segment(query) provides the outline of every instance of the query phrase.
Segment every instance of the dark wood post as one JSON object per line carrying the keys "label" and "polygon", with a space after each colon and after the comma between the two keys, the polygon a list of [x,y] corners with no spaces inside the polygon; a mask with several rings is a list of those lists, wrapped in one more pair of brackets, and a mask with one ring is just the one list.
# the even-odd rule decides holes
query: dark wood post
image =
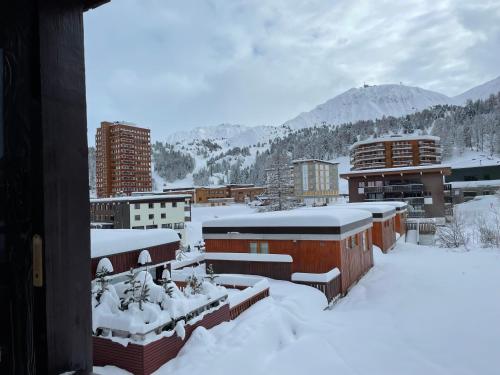
{"label": "dark wood post", "polygon": [[90,292],[90,253],[85,79],[83,35],[83,10],[94,5],[91,1],[77,0],[18,0],[0,2],[0,48],[3,52],[1,64],[3,71],[2,97],[3,109],[0,113],[0,268],[0,321],[4,322],[0,339],[0,373],[33,374],[54,374],[72,370],[86,372],[92,371]]}

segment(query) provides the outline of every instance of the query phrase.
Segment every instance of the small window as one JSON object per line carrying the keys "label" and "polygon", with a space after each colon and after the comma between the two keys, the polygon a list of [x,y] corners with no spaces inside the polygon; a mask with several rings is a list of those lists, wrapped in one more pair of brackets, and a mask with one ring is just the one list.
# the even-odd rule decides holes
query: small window
{"label": "small window", "polygon": [[161,213],[161,218],[164,219],[166,218],[166,213]]}
{"label": "small window", "polygon": [[269,253],[269,249],[268,242],[260,242],[260,247],[259,245],[260,249],[259,248],[260,252],[260,253],[264,254],[268,254]]}
{"label": "small window", "polygon": [[172,206],[173,208],[177,207],[177,202],[172,202]]}
{"label": "small window", "polygon": [[166,223],[168,224],[162,224],[161,227],[164,228],[170,229],[172,228],[172,224],[170,223]]}
{"label": "small window", "polygon": [[154,203],[149,203],[148,206],[150,209],[153,208],[154,208]]}
{"label": "small window", "polygon": [[356,245],[356,236],[351,236],[350,239],[350,248],[353,249]]}
{"label": "small window", "polygon": [[154,219],[154,214],[150,214],[148,215],[149,219]]}
{"label": "small window", "polygon": [[139,221],[140,219],[140,215],[135,215],[134,218],[134,220]]}
{"label": "small window", "polygon": [[174,229],[184,229],[184,222],[177,222],[179,223],[174,223]]}
{"label": "small window", "polygon": [[257,253],[257,242],[250,242],[249,246],[250,250],[250,253]]}
{"label": "small window", "polygon": [[165,202],[161,202],[160,207],[162,208],[166,208],[166,203]]}

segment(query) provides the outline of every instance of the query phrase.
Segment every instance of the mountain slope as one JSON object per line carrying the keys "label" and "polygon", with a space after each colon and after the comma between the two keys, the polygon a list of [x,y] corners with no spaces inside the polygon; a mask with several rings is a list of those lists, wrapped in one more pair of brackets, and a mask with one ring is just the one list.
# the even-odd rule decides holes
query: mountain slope
{"label": "mountain slope", "polygon": [[383,85],[353,88],[325,102],[309,112],[303,113],[291,120],[287,121],[284,125],[296,129],[319,125],[323,122],[334,125],[365,120],[371,120],[387,116],[397,117],[416,112],[435,105],[451,103],[451,99],[445,95],[416,87],[411,87],[402,85],[389,84]]}
{"label": "mountain slope", "polygon": [[496,78],[480,85],[470,89],[461,94],[454,97],[453,102],[458,105],[462,105],[466,103],[467,100],[472,100],[487,99],[490,95],[500,93],[500,76]]}

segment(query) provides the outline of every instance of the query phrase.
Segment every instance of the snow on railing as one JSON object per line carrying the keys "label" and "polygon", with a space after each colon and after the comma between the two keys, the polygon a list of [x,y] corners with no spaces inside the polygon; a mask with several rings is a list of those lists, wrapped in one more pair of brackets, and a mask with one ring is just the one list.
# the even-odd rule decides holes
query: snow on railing
{"label": "snow on railing", "polygon": [[175,261],[171,262],[171,266],[172,270],[174,270],[182,268],[189,266],[195,265],[204,261],[204,254],[200,254],[200,255],[188,259],[177,261]]}
{"label": "snow on railing", "polygon": [[338,268],[334,268],[326,273],[303,273],[297,272],[292,274],[291,279],[295,282],[300,282],[323,283],[327,283],[339,276],[340,272]]}
{"label": "snow on railing", "polygon": [[205,256],[205,260],[219,260],[238,261],[261,262],[274,262],[287,263],[291,263],[294,261],[290,255],[280,254],[267,254],[245,253],[223,253],[209,252],[204,254]]}
{"label": "snow on railing", "polygon": [[228,297],[230,308],[233,308],[242,303],[245,302],[251,298],[269,288],[269,284],[267,279],[261,279],[256,283],[252,286],[248,287],[240,292],[233,294]]}

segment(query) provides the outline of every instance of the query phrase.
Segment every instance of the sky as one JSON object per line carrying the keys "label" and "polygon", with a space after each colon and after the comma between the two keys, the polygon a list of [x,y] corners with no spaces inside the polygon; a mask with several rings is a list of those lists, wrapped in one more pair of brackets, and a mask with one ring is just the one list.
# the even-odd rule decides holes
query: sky
{"label": "sky", "polygon": [[113,0],[108,4],[84,14],[89,144],[94,144],[95,130],[101,121],[129,121],[151,129],[153,140],[165,140],[169,134],[201,126],[229,123],[249,125],[278,125],[353,87],[369,84],[400,83],[436,91],[452,96],[500,75],[500,1],[422,0],[391,1],[375,0],[145,0]]}

